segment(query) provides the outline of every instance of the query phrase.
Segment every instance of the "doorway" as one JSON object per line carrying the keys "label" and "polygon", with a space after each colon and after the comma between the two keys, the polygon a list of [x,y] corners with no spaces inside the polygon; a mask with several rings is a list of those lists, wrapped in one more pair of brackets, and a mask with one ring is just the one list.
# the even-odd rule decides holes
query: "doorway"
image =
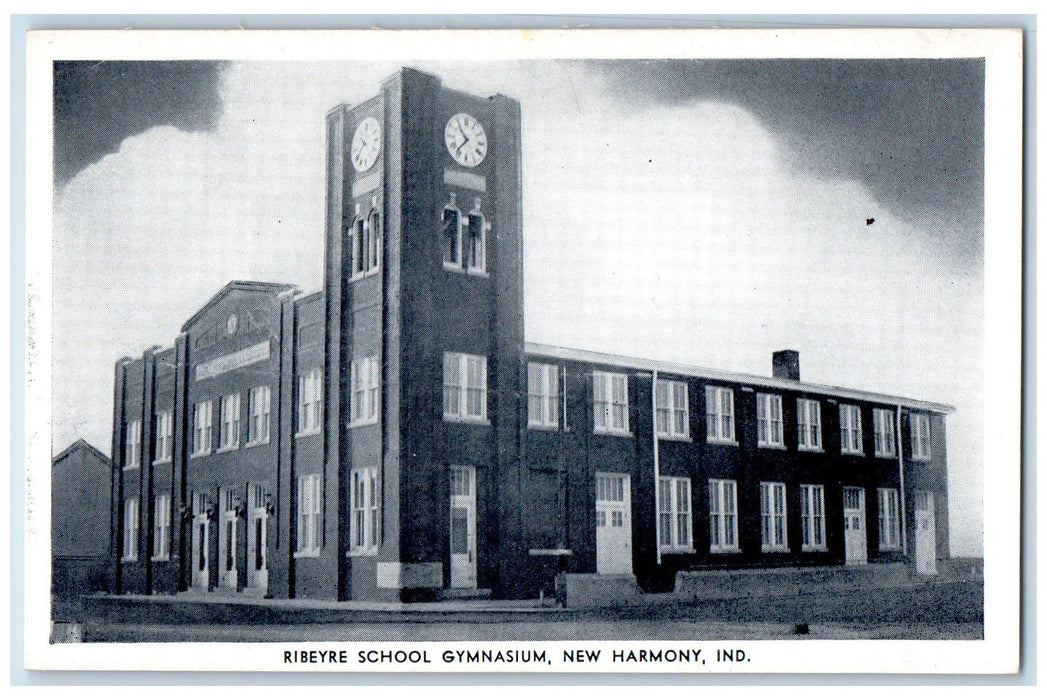
{"label": "doorway", "polygon": [[450,588],[477,588],[476,525],[476,473],[473,467],[454,466],[450,471]]}
{"label": "doorway", "polygon": [[856,487],[843,487],[843,508],[845,543],[845,561],[847,565],[861,565],[867,563],[866,516],[865,509],[865,494],[863,489]]}
{"label": "doorway", "polygon": [[630,477],[626,474],[606,473],[596,473],[596,529],[597,573],[610,575],[619,574],[632,574]]}

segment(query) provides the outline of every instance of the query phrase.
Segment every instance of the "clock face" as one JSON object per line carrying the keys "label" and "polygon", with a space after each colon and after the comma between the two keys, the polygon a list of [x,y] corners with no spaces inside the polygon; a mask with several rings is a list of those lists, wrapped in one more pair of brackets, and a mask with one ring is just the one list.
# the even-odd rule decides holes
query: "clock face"
{"label": "clock face", "polygon": [[365,171],[372,167],[377,159],[381,145],[381,128],[377,120],[372,117],[368,117],[359,124],[354,134],[351,145],[351,160],[355,169],[360,172]]}
{"label": "clock face", "polygon": [[476,167],[484,160],[487,150],[487,143],[486,134],[482,125],[471,115],[464,113],[459,113],[450,118],[445,128],[445,141],[447,149],[456,162],[467,167]]}

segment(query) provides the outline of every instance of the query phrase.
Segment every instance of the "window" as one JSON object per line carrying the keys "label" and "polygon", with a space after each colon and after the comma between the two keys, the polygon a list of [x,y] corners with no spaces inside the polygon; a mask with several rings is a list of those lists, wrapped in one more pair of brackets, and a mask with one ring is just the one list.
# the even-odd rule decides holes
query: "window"
{"label": "window", "polygon": [[171,528],[170,495],[165,493],[154,495],[153,526],[153,560],[167,560],[169,556],[169,539]]}
{"label": "window", "polygon": [[480,200],[476,199],[476,208],[467,215],[467,253],[466,266],[468,270],[480,273],[484,272],[486,267],[486,237],[487,225],[486,220],[480,210]]}
{"label": "window", "polygon": [[139,527],[138,502],[135,498],[124,499],[124,523],[123,528],[124,534],[122,558],[128,561],[133,561],[137,559]]}
{"label": "window", "polygon": [[674,381],[658,380],[655,399],[656,407],[656,428],[658,436],[670,439],[685,439],[689,438],[688,399],[688,387],[686,383],[681,381]]}
{"label": "window", "polygon": [[798,448],[804,450],[817,451],[821,450],[821,428],[820,403],[815,400],[800,398],[797,402]]}
{"label": "window", "polygon": [[313,369],[299,377],[298,422],[297,432],[301,435],[319,432],[320,428],[321,403],[322,397],[322,377],[320,369]]}
{"label": "window", "polygon": [[763,552],[788,552],[786,517],[785,484],[776,482],[760,482],[761,521],[762,543],[761,547]]}
{"label": "window", "polygon": [[212,437],[212,401],[207,401],[194,404],[193,421],[193,445],[192,456],[198,456],[205,455],[211,453]]}
{"label": "window", "polygon": [[824,487],[820,485],[801,485],[801,517],[803,542],[802,546],[804,551],[826,550],[824,507]]}
{"label": "window", "polygon": [[444,353],[444,420],[462,420],[482,422],[487,421],[487,378],[486,357],[454,353]]}
{"label": "window", "polygon": [[879,531],[879,547],[880,551],[896,550],[900,548],[900,519],[898,490],[881,488],[877,490],[878,496]]}
{"label": "window", "polygon": [[722,387],[706,386],[707,440],[711,442],[735,442],[734,421],[733,390]]}
{"label": "window", "polygon": [[780,395],[757,393],[757,421],[758,447],[784,447],[783,436],[782,401]]}
{"label": "window", "polygon": [[220,450],[236,449],[239,445],[240,415],[240,393],[221,397],[221,421]]}
{"label": "window", "polygon": [[321,505],[322,501],[321,486],[321,478],[319,474],[312,474],[299,477],[298,482],[297,556],[318,556],[320,547]]}
{"label": "window", "polygon": [[659,508],[660,546],[662,551],[692,551],[691,492],[690,478],[660,477],[659,482],[658,504]]}
{"label": "window", "polygon": [[629,433],[628,410],[628,392],[626,375],[603,372],[593,372],[593,383],[594,431],[608,433]]}
{"label": "window", "polygon": [[358,217],[354,220],[352,228],[352,270],[354,278],[378,271],[380,258],[381,221],[379,213],[375,210],[367,217]]}
{"label": "window", "polygon": [[910,415],[910,425],[912,452],[912,459],[917,460],[927,460],[930,456],[930,442],[929,419],[927,415],[917,414]]}
{"label": "window", "polygon": [[734,480],[724,480],[710,479],[709,485],[710,539],[710,553],[738,551],[736,483]]}
{"label": "window", "polygon": [[860,407],[852,405],[840,405],[841,453],[858,454],[863,454],[862,437],[862,429]]}
{"label": "window", "polygon": [[895,447],[894,416],[891,410],[878,408],[873,410],[874,436],[874,447],[875,455],[879,457],[892,457],[896,456]]}
{"label": "window", "polygon": [[371,356],[354,359],[351,366],[351,421],[353,425],[373,423],[377,422],[379,406],[379,365],[376,357]]}
{"label": "window", "polygon": [[249,395],[249,412],[250,418],[248,426],[248,444],[251,445],[269,442],[270,404],[270,389],[268,385],[251,388]]}
{"label": "window", "polygon": [[140,466],[141,456],[141,420],[135,420],[128,424],[126,430],[126,440],[124,469],[132,469]]}
{"label": "window", "polygon": [[528,363],[528,427],[549,428],[557,428],[559,424],[559,374],[557,365],[535,363]]}
{"label": "window", "polygon": [[352,553],[363,553],[376,551],[378,543],[378,529],[379,499],[376,468],[359,469],[352,471],[352,497],[351,508],[352,514],[350,540]]}
{"label": "window", "polygon": [[443,262],[446,267],[460,267],[462,263],[461,246],[461,213],[455,205],[455,195],[452,194],[450,203],[443,209],[442,222],[443,231],[442,236]]}
{"label": "window", "polygon": [[170,460],[172,455],[173,437],[173,432],[172,415],[170,411],[165,411],[156,415],[156,427],[155,462],[164,462]]}

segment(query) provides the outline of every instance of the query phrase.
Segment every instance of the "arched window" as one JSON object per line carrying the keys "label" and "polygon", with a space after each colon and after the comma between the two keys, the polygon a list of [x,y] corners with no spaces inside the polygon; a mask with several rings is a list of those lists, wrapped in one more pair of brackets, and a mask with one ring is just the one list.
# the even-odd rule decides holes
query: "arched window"
{"label": "arched window", "polygon": [[369,234],[367,242],[367,248],[366,271],[375,271],[379,268],[381,251],[381,222],[380,213],[376,209],[371,211],[368,219],[369,223]]}
{"label": "arched window", "polygon": [[363,273],[365,269],[364,265],[365,261],[365,240],[369,227],[367,222],[363,217],[359,217],[354,220],[352,231],[352,274],[355,276]]}
{"label": "arched window", "polygon": [[445,266],[462,266],[461,215],[455,204],[455,198],[453,194],[450,203],[443,209],[442,220],[443,231],[442,236],[443,261]]}
{"label": "arched window", "polygon": [[466,267],[470,270],[478,272],[485,272],[486,260],[486,220],[484,216],[479,210],[479,199],[476,208],[469,213],[467,228],[468,237]]}

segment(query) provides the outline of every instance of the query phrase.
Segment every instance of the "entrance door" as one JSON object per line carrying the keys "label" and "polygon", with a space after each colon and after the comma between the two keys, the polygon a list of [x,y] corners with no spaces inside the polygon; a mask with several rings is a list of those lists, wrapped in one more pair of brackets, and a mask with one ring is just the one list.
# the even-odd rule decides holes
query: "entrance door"
{"label": "entrance door", "polygon": [[192,567],[192,586],[206,590],[209,584],[209,563],[208,558],[209,524],[205,499],[203,494],[193,494],[193,518],[191,563]]}
{"label": "entrance door", "polygon": [[475,469],[471,467],[452,467],[450,471],[450,584],[452,588],[477,588],[476,546],[476,514]]}
{"label": "entrance door", "polygon": [[853,487],[843,487],[843,493],[844,507],[843,512],[845,536],[845,560],[847,565],[858,565],[867,563],[867,551],[865,501],[864,489]]}
{"label": "entrance door", "polygon": [[268,579],[267,564],[267,519],[268,515],[266,507],[267,496],[265,486],[258,484],[249,485],[248,507],[248,580],[247,585],[252,588],[259,589],[264,593],[267,588]]}
{"label": "entrance door", "polygon": [[630,480],[628,474],[596,473],[596,520],[597,574],[632,574]]}
{"label": "entrance door", "polygon": [[221,510],[219,526],[219,585],[222,587],[235,589],[237,585],[237,569],[236,565],[237,557],[237,516],[235,502],[235,495],[232,489],[222,489],[220,493],[220,502]]}
{"label": "entrance door", "polygon": [[916,504],[915,511],[915,533],[916,573],[922,575],[937,575],[936,560],[936,531],[934,493],[929,491],[917,491],[915,495]]}

